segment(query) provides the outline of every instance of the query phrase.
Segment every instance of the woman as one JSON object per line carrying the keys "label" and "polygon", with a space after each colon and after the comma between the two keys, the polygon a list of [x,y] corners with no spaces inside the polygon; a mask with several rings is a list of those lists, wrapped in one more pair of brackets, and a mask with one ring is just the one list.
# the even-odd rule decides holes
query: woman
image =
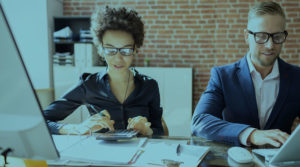
{"label": "woman", "polygon": [[[155,80],[144,75],[139,74],[137,71],[130,68],[134,57],[137,53],[137,49],[142,46],[144,37],[144,26],[142,20],[135,11],[124,8],[115,9],[107,6],[104,10],[100,10],[93,14],[91,22],[91,31],[93,35],[94,43],[98,50],[99,55],[105,59],[108,70],[94,74],[83,74],[78,85],[69,91],[60,99],[52,103],[44,112],[52,133],[61,134],[86,134],[90,132],[94,132],[104,128],[111,130],[118,129],[133,129],[138,131],[142,135],[163,135],[163,130],[161,120],[162,114],[162,110],[160,106],[160,98],[158,86]],[[86,105],[92,117],[79,124],[60,124],[55,121],[63,120],[81,105]]]}

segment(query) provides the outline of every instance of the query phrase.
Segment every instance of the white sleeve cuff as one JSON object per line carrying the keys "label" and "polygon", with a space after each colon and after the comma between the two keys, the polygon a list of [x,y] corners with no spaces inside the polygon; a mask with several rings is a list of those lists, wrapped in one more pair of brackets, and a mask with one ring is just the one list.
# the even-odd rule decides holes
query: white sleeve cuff
{"label": "white sleeve cuff", "polygon": [[250,146],[249,142],[248,144],[247,141],[247,140],[249,136],[255,129],[256,128],[247,127],[249,128],[247,128],[243,131],[240,133],[239,138],[240,143],[245,146]]}

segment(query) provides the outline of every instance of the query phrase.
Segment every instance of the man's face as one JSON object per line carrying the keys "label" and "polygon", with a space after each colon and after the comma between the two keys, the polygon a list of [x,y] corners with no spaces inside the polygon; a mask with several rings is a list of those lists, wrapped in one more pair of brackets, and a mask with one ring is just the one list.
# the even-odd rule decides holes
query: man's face
{"label": "man's face", "polygon": [[[263,67],[261,68],[268,67],[272,67],[277,57],[279,57],[281,51],[282,45],[283,44],[275,44],[272,39],[272,37],[271,36],[267,42],[263,44],[259,44],[255,42],[254,35],[250,34],[249,34],[247,30],[244,31],[245,35],[245,39],[246,41],[249,45],[249,50],[251,58],[252,63],[256,66]],[[274,33],[283,32],[285,29],[285,20],[282,16],[278,15],[264,15],[262,16],[256,16],[251,19],[248,23],[248,30],[249,30],[255,33],[256,32],[261,32]]]}

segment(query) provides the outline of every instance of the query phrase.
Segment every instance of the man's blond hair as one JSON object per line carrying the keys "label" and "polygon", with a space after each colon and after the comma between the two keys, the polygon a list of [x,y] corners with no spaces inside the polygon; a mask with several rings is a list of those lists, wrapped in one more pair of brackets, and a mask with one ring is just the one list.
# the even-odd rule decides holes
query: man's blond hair
{"label": "man's blond hair", "polygon": [[275,2],[271,2],[272,1],[268,2],[261,2],[252,7],[249,11],[248,16],[248,24],[253,17],[267,15],[279,15],[283,17],[285,20],[285,14],[283,10],[279,4]]}

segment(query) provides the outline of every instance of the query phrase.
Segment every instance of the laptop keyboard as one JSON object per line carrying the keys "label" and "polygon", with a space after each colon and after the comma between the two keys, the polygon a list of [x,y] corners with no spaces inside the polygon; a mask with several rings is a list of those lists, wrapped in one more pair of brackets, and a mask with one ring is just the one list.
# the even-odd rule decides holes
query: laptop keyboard
{"label": "laptop keyboard", "polygon": [[251,151],[262,156],[266,156],[264,157],[269,156],[267,157],[273,156],[277,153],[279,149],[254,149]]}

